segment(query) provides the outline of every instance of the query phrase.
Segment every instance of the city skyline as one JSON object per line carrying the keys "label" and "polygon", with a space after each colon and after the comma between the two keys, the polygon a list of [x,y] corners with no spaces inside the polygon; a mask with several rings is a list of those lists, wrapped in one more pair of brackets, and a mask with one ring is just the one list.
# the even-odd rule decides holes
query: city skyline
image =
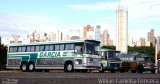
{"label": "city skyline", "polygon": [[[84,27],[84,31],[87,33],[82,33],[84,34],[80,35],[80,30],[78,29],[73,29],[69,31],[71,32],[67,34],[63,34],[65,33],[60,31],[56,32],[39,32],[35,31],[27,34],[25,35],[23,35],[13,34],[8,37],[0,37],[0,42],[5,45],[7,45],[15,43],[23,43],[21,44],[25,43],[40,42],[57,41],[75,40],[84,40],[86,39],[95,40],[99,41],[100,39],[101,45],[102,46],[115,46],[117,45],[113,43],[116,41],[112,39],[114,38],[110,38],[110,32],[109,34],[108,30],[104,30],[100,33],[96,33],[101,31],[97,30],[96,31],[97,27],[100,27],[100,25],[98,25],[95,27],[91,25],[87,25],[85,26]],[[132,47],[135,46],[154,46],[154,43],[151,42],[156,42],[156,39],[155,38],[159,39],[160,36],[155,37],[150,37],[150,39],[154,38],[154,41],[149,40],[146,38],[140,37],[139,40],[137,40],[134,42],[132,37],[131,37],[129,33],[128,37],[128,41],[127,41],[128,46]],[[145,34],[149,36],[151,35],[147,34],[152,31],[154,31],[154,29],[150,29],[149,31],[148,29],[148,33]],[[86,32],[86,27],[87,29],[87,31]],[[88,31],[88,30],[92,30],[90,31]],[[83,37],[86,36],[85,38]],[[154,32],[153,35],[154,36]],[[100,34],[100,38],[99,36]]]}
{"label": "city skyline", "polygon": [[[108,30],[110,34],[111,38],[116,39],[116,11],[119,4],[119,0],[96,0],[88,1],[84,0],[78,1],[71,0],[67,1],[63,0],[58,1],[48,0],[43,1],[35,0],[30,0],[24,1],[18,0],[10,1],[6,0],[4,1],[0,1],[1,8],[0,9],[0,36],[5,37],[3,36],[8,36],[12,34],[27,34],[36,30],[36,31],[40,32],[43,31],[47,32],[48,31],[52,31],[54,32],[59,30],[68,32],[68,30],[73,29],[83,29],[84,25],[89,24],[94,26],[99,25],[101,26],[101,30]],[[123,0],[124,4],[128,6],[128,30],[131,35],[135,41],[141,37],[147,38],[146,34],[150,29],[154,29],[155,31],[155,36],[159,36],[160,26],[157,24],[160,19],[159,15],[160,13],[158,10],[160,7],[158,4],[160,4],[159,0],[127,0]],[[137,33],[139,34],[135,34],[135,32]]]}

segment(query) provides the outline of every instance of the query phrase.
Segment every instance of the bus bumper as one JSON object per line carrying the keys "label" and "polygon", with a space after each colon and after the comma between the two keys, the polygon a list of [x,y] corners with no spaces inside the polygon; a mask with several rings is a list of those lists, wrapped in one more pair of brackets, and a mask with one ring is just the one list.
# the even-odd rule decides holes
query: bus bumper
{"label": "bus bumper", "polygon": [[77,66],[79,67],[74,67],[74,69],[85,69],[96,70],[102,68],[99,66]]}

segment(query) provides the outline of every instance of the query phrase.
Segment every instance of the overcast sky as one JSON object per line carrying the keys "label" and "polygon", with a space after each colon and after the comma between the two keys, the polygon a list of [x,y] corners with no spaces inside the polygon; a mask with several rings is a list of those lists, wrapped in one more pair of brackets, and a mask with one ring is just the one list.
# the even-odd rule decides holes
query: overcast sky
{"label": "overcast sky", "polygon": [[[85,25],[89,24],[93,26],[100,25],[101,25],[102,29],[104,30],[104,29],[108,30],[112,39],[115,39],[116,31],[116,11],[119,4],[119,0],[0,0],[0,36],[8,36],[12,34],[27,34],[36,30],[37,31],[41,32],[42,31],[48,32],[49,31],[57,32],[58,29],[67,33],[69,29],[75,29],[79,28],[82,30]],[[141,37],[147,38],[147,32],[151,29],[155,29],[156,33],[156,35],[160,35],[160,0],[124,0],[124,5],[128,7],[128,30],[129,32],[133,37],[135,41]]]}

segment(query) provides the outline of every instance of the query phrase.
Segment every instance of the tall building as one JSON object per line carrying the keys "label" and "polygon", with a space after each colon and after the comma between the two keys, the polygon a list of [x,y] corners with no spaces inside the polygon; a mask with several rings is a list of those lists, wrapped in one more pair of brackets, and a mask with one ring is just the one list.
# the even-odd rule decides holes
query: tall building
{"label": "tall building", "polygon": [[97,25],[95,31],[95,40],[100,41],[100,40],[101,36],[100,38],[101,30],[101,26],[99,25]]}
{"label": "tall building", "polygon": [[124,8],[122,8],[124,7],[120,5],[117,11],[116,12],[116,25],[117,29],[116,27],[117,34],[117,38],[116,41],[117,39],[116,46],[116,50],[118,50],[122,52],[123,53],[127,53],[128,51],[128,45],[127,47],[128,43],[128,10]]}
{"label": "tall building", "polygon": [[109,40],[109,46],[113,46],[113,40]]}
{"label": "tall building", "polygon": [[30,43],[30,38],[27,37],[27,36],[13,35],[10,37],[3,37],[2,40],[2,44],[7,45],[15,43]]}
{"label": "tall building", "polygon": [[103,37],[102,44],[103,45],[108,46],[109,44],[110,36],[107,30],[105,30],[103,31],[103,35],[102,39]]}
{"label": "tall building", "polygon": [[145,46],[150,46],[151,42],[150,44],[150,41],[145,41]]}
{"label": "tall building", "polygon": [[57,40],[56,37],[57,36],[56,33],[52,32],[47,32],[49,33],[43,32],[36,32],[36,31],[27,36],[31,39],[31,42],[39,42],[52,41],[56,41]]}
{"label": "tall building", "polygon": [[150,40],[150,42],[154,47],[155,45],[156,38],[154,36],[154,29],[151,29],[149,33],[148,31],[148,36],[147,37],[149,42]]}
{"label": "tall building", "polygon": [[100,34],[100,43],[101,41],[100,45],[102,48],[103,44],[103,34]]}
{"label": "tall building", "polygon": [[52,32],[48,32],[47,35],[47,40],[50,41],[56,41],[56,33]]}
{"label": "tall building", "polygon": [[71,40],[81,39],[80,38],[80,30],[78,29],[72,29],[71,31],[70,29],[70,34],[69,35]]}
{"label": "tall building", "polygon": [[145,46],[145,38],[140,38],[141,44],[141,46]]}
{"label": "tall building", "polygon": [[90,25],[86,25],[88,26],[84,27],[83,34],[83,39],[95,39],[95,37],[94,34],[95,36],[94,31],[94,27]]}
{"label": "tall building", "polygon": [[136,46],[150,46],[150,41],[146,41],[145,38],[140,38],[139,42],[138,40]]}
{"label": "tall building", "polygon": [[132,46],[130,47],[134,46],[133,39],[131,35],[129,33],[128,38],[128,46]]}

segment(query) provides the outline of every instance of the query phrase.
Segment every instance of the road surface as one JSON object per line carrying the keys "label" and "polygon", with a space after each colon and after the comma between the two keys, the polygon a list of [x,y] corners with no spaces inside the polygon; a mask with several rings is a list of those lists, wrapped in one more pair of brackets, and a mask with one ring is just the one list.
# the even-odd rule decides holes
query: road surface
{"label": "road surface", "polygon": [[121,84],[155,84],[160,84],[160,74],[142,73],[141,74],[137,73],[74,73],[76,72],[72,73],[56,72],[0,72],[0,84],[116,84],[114,83]]}

